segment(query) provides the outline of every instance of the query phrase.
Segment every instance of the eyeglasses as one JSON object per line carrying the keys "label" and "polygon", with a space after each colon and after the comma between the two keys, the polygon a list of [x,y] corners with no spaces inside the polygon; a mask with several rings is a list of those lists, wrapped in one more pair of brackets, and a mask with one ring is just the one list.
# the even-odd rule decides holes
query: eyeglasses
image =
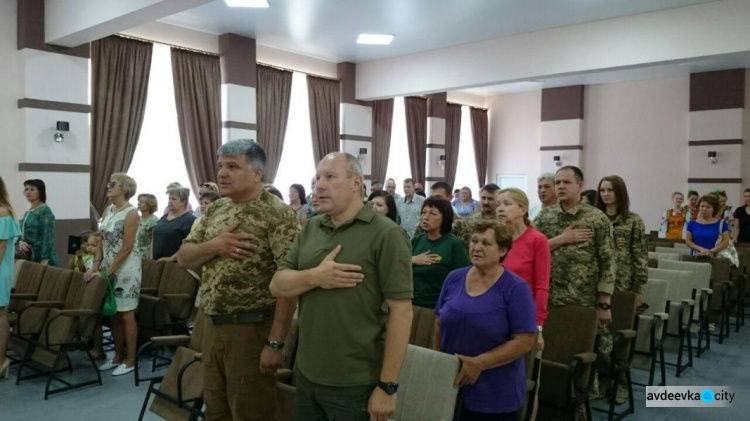
{"label": "eyeglasses", "polygon": [[120,186],[120,185],[113,181],[111,181],[106,184],[107,188],[114,188]]}

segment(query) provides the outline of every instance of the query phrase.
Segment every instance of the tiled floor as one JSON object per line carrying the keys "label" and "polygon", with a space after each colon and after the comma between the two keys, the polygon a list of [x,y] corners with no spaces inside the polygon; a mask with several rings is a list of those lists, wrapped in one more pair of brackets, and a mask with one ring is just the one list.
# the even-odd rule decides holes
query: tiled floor
{"label": "tiled floor", "polygon": [[[54,396],[47,401],[43,400],[44,379],[40,378],[24,381],[18,387],[13,380],[0,380],[0,420],[74,420],[78,421],[97,420],[117,421],[137,419],[146,392],[147,382],[135,387],[133,374],[115,378],[106,371],[103,375],[103,386],[94,386]],[[645,408],[645,388],[635,386],[634,393],[636,400],[635,414],[626,419],[651,421],[674,420],[682,421],[699,420],[730,420],[734,421],[750,419],[750,328],[750,323],[738,334],[734,334],[720,346],[715,340],[711,349],[700,359],[694,359],[694,367],[684,372],[680,379],[675,377],[673,368],[667,368],[667,385],[702,386],[733,386],[736,393],[734,406],[730,408]],[[72,356],[75,379],[88,379],[95,375],[80,354]],[[647,372],[633,370],[634,381],[645,382]],[[606,414],[594,412],[594,420],[606,420]],[[159,419],[147,412],[145,419]],[[13,377],[16,373],[17,367],[10,370]],[[143,369],[144,374],[148,374],[149,369]],[[595,405],[604,405],[601,400]]]}

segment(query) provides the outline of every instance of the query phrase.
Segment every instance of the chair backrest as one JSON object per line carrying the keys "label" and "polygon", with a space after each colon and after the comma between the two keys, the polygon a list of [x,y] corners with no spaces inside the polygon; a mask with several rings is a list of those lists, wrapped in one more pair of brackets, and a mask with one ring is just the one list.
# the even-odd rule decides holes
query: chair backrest
{"label": "chair backrest", "polygon": [[674,248],[679,249],[689,249],[688,245],[685,243],[676,242],[674,245]]}
{"label": "chair backrest", "polygon": [[193,307],[195,295],[197,293],[198,281],[187,270],[180,268],[176,263],[166,262],[162,273],[162,277],[159,285],[158,296],[161,297],[165,294],[189,294],[193,299],[183,301],[177,300],[168,300],[169,314],[174,319],[183,320],[188,317]]}
{"label": "chair backrest", "polygon": [[677,253],[652,252],[648,252],[648,258],[651,259],[655,259],[660,260],[658,259],[673,260],[680,260],[681,255]]}
{"label": "chair backrest", "polygon": [[668,260],[660,260],[658,267],[659,269],[678,270],[685,270],[693,272],[693,282],[700,293],[700,288],[709,288],[711,284],[712,272],[712,268],[710,264],[702,261],[700,262],[678,261]]}
{"label": "chair backrest", "polygon": [[84,273],[76,271],[72,271],[71,281],[66,295],[64,304],[63,309],[77,309],[85,290],[86,283],[84,280]]}
{"label": "chair backrest", "polygon": [[149,291],[149,292],[153,290],[158,291],[164,268],[164,262],[158,262],[151,259],[144,258],[142,261],[142,267],[141,290]]}
{"label": "chair backrest", "polygon": [[554,306],[549,308],[549,314],[545,322],[544,331],[545,348],[543,352],[543,359],[550,361],[567,365],[573,358],[577,354],[585,352],[593,352],[598,328],[598,319],[596,310],[592,307],[560,306]]}
{"label": "chair backrest", "polygon": [[730,280],[730,276],[732,263],[729,259],[719,257],[711,258],[702,258],[688,255],[686,256],[681,256],[681,261],[699,263],[707,263],[711,265],[712,270],[711,272],[712,284],[719,283]]}
{"label": "chair backrest", "polygon": [[432,348],[434,329],[436,316],[435,315],[434,310],[427,308],[417,306],[413,306],[413,316],[409,344],[428,348]]}
{"label": "chair backrest", "polygon": [[657,246],[654,251],[656,252],[665,253],[675,253],[681,255],[685,254],[689,255],[690,253],[690,249],[680,248],[669,247]]}
{"label": "chair backrest", "polygon": [[[632,292],[620,291],[615,291],[611,298],[611,307],[612,321],[608,327],[611,332],[628,329],[634,329],[637,306],[636,305],[636,294]],[[630,348],[629,343],[617,350],[617,358],[623,361],[628,360],[630,355]]]}
{"label": "chair backrest", "polygon": [[37,301],[64,301],[73,275],[73,271],[55,267],[48,267],[45,271],[39,291]]}
{"label": "chair backrest", "polygon": [[460,363],[456,356],[409,344],[399,378],[399,398],[397,399],[396,420],[422,421],[445,420],[453,419],[457,399],[458,389],[453,386],[453,382],[459,371]]}
{"label": "chair backrest", "polygon": [[[648,268],[648,275],[649,279],[661,279],[669,282],[668,294],[667,298],[673,302],[679,302],[684,299],[691,299],[693,291],[693,273],[685,270],[673,270],[658,268]],[[663,308],[657,311],[665,311]]]}
{"label": "chair backrest", "polygon": [[[17,275],[14,286],[14,293],[25,294],[38,294],[39,290],[41,286],[45,271],[48,266],[33,262],[22,260],[15,260]],[[9,304],[7,311],[11,312],[19,312],[29,301],[12,300]]]}
{"label": "chair backrest", "polygon": [[648,307],[642,314],[648,316],[653,316],[654,313],[661,313],[665,307],[668,295],[669,283],[668,281],[661,279],[655,279],[650,277],[644,286],[642,298],[644,303],[648,303]]}
{"label": "chair backrest", "polygon": [[[650,349],[650,333],[652,321],[651,318],[655,313],[663,313],[666,306],[669,286],[669,282],[665,280],[649,278],[643,289],[643,302],[648,304],[648,308],[643,313],[638,325],[636,341],[636,350],[644,353],[648,353]],[[635,355],[633,362],[633,367],[646,370],[650,369],[651,361],[651,355]],[[657,341],[661,339],[663,334],[663,328],[655,331],[655,338]],[[615,313],[613,311],[613,318]]]}

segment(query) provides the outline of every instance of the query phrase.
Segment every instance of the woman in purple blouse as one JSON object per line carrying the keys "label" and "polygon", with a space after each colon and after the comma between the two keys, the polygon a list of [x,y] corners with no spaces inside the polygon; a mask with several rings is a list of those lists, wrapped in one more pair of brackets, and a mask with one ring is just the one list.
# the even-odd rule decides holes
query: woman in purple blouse
{"label": "woman in purple blouse", "polygon": [[445,280],[435,311],[437,316],[433,346],[442,352],[457,354],[462,363],[462,367],[454,383],[461,388],[462,398],[461,421],[488,420],[519,420],[526,392],[526,373],[523,356],[532,349],[536,328],[536,309],[529,286],[524,280],[504,268],[501,264],[512,245],[512,233],[506,225],[494,220],[484,220],[476,223],[470,243],[469,253],[472,266],[451,272]]}

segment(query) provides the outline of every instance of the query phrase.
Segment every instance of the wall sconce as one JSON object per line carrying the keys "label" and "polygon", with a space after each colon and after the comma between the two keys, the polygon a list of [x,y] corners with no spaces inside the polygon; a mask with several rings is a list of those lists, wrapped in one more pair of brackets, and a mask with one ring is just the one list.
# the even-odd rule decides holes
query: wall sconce
{"label": "wall sconce", "polygon": [[715,151],[709,151],[708,153],[708,157],[711,164],[716,164],[718,161],[717,156],[717,152]]}
{"label": "wall sconce", "polygon": [[442,169],[440,170],[445,170],[446,160],[446,155],[440,155],[437,162],[438,166]]}
{"label": "wall sconce", "polygon": [[367,152],[367,148],[360,148],[359,151],[357,158],[361,167],[364,169]]}
{"label": "wall sconce", "polygon": [[64,121],[57,121],[56,126],[56,132],[54,135],[54,140],[55,142],[60,143],[64,141],[64,133],[69,131],[69,123]]}
{"label": "wall sconce", "polygon": [[561,159],[562,158],[558,155],[554,156],[553,157],[553,161],[554,161],[556,166],[559,167],[560,167],[563,165]]}

